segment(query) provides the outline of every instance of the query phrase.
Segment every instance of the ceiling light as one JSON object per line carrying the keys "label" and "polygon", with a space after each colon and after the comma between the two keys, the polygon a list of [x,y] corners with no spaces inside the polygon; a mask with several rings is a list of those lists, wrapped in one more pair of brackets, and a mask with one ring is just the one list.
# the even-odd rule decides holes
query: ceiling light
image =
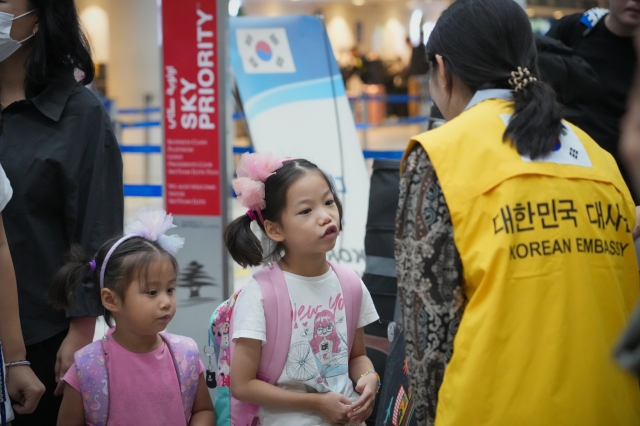
{"label": "ceiling light", "polygon": [[557,10],[553,12],[553,17],[556,19],[561,19],[564,15],[564,14],[561,10]]}
{"label": "ceiling light", "polygon": [[230,16],[234,17],[238,15],[240,7],[241,7],[241,0],[230,0],[228,4],[228,12]]}
{"label": "ceiling light", "polygon": [[409,29],[409,35],[411,43],[414,47],[418,45],[420,41],[421,25],[422,18],[424,13],[419,9],[415,9],[412,13],[410,18]]}

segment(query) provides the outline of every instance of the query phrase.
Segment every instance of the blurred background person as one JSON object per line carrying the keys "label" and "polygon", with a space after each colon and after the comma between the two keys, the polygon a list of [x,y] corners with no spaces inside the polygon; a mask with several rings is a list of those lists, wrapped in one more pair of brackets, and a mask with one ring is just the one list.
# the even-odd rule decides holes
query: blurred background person
{"label": "blurred background person", "polygon": [[[636,190],[640,190],[640,67],[637,66],[634,87],[629,99],[629,107],[623,121],[620,147],[621,155],[627,166],[630,174],[633,180],[632,183]],[[640,376],[640,304],[635,313],[616,350],[616,357],[620,365]],[[640,33],[635,36],[636,51],[640,53]]]}
{"label": "blurred background person", "polygon": [[640,0],[609,0],[609,11],[599,10],[591,10],[584,14],[574,14],[563,17],[548,31],[547,36],[557,39],[569,47],[589,64],[597,76],[600,87],[592,100],[568,105],[567,119],[585,131],[602,147],[614,156],[626,181],[630,186],[636,203],[640,203],[640,192],[631,185],[630,178],[626,164],[621,161],[618,146],[620,135],[620,121],[626,110],[627,97],[631,89],[637,56],[633,46],[633,36],[640,27]]}
{"label": "blurred background person", "polygon": [[[424,41],[424,34],[421,30],[418,44],[413,47],[408,72],[408,94],[411,96],[420,96],[423,92],[426,85],[428,69]],[[414,101],[408,103],[408,112],[410,116],[418,116],[420,113],[420,102]]]}
{"label": "blurred background person", "polygon": [[122,160],[110,119],[99,100],[74,78],[74,70],[81,70],[83,85],[91,82],[94,76],[94,68],[87,39],[81,29],[73,0],[7,0],[0,3],[0,17],[11,30],[2,39],[0,63],[0,105],[2,109],[0,143],[0,160],[13,187],[13,197],[3,212],[3,219],[17,279],[20,320],[26,349],[26,359],[47,389],[34,414],[16,416],[14,426],[55,425],[63,388],[61,378],[72,363],[74,352],[92,342],[95,331],[95,317],[101,313],[100,300],[94,300],[85,285],[76,295],[78,309],[64,313],[53,308],[46,297],[53,275],[64,263],[63,257],[72,243],[80,244],[87,253],[94,253],[106,239],[122,232],[123,212]]}
{"label": "blurred background person", "polygon": [[[629,99],[628,106],[628,110],[623,121],[621,140],[620,145],[622,156],[633,178],[633,186],[640,192],[640,66],[636,66],[636,73],[634,86]],[[635,38],[636,51],[640,53],[640,31]]]}

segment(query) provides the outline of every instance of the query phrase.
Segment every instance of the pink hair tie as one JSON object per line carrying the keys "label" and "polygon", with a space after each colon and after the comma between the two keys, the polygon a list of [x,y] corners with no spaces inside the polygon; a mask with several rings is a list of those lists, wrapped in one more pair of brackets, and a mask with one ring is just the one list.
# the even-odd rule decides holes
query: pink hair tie
{"label": "pink hair tie", "polygon": [[259,218],[262,224],[265,224],[260,211],[266,207],[265,198],[265,181],[279,169],[283,166],[283,162],[289,159],[279,159],[279,158],[270,153],[245,153],[241,158],[236,170],[237,178],[232,181],[232,186],[237,198],[241,205],[253,212],[247,214],[253,221]]}
{"label": "pink hair tie", "polygon": [[[262,224],[264,225],[264,220],[261,214],[261,212],[260,210],[256,210],[256,211],[250,209],[245,213],[250,217],[251,221],[256,221],[259,219]],[[257,216],[256,214],[257,212]]]}

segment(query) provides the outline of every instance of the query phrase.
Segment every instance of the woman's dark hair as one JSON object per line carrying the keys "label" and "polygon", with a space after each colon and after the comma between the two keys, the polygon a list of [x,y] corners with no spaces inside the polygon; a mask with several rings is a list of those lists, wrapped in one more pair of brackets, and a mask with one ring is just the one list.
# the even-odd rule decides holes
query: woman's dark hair
{"label": "woman's dark hair", "polygon": [[[176,259],[157,243],[140,237],[133,237],[121,243],[112,254],[108,260],[104,278],[104,288],[112,289],[123,302],[129,284],[138,279],[142,282],[146,282],[149,267],[156,261],[166,259],[172,261],[176,275],[179,268]],[[115,237],[106,242],[98,251],[94,259],[96,263],[95,271],[91,272],[90,259],[79,245],[72,245],[67,257],[67,262],[55,275],[49,290],[49,297],[55,306],[61,309],[70,309],[74,303],[74,296],[80,285],[88,279],[93,282],[92,290],[95,296],[100,300],[100,273],[103,261],[109,250],[122,237]],[[112,327],[111,313],[105,309],[105,321]]]}
{"label": "woman's dark hair", "polygon": [[48,85],[65,73],[73,73],[74,67],[82,70],[85,75],[82,83],[86,85],[93,81],[95,70],[90,51],[90,44],[80,24],[74,0],[29,0],[29,10],[35,9],[38,16],[38,30],[34,37],[31,52],[27,61],[27,85],[31,84],[40,87]]}
{"label": "woman's dark hair", "polygon": [[437,69],[436,54],[441,55],[446,66],[448,83],[453,84],[454,74],[473,91],[491,88],[512,88],[509,83],[511,73],[520,67],[528,69],[539,80],[514,93],[514,114],[504,134],[503,140],[512,139],[520,155],[528,155],[534,159],[547,154],[552,151],[562,131],[562,110],[551,87],[540,81],[537,64],[537,49],[529,20],[524,10],[514,0],[456,0],[439,18],[426,46],[427,58],[432,68]]}
{"label": "woman's dark hair", "polygon": [[[295,159],[285,161],[280,169],[266,179],[265,184],[265,199],[266,207],[261,210],[262,219],[280,223],[282,211],[286,206],[288,191],[292,184],[306,174],[310,172],[320,173],[327,182],[339,212],[340,222],[342,218],[342,205],[332,182],[325,173],[314,164],[304,159]],[[251,218],[246,214],[237,218],[226,227],[224,233],[224,239],[226,247],[234,260],[243,267],[259,265],[265,258],[277,259],[284,250],[282,243],[277,243],[271,252],[264,256],[262,245],[251,229]],[[256,220],[259,226],[264,233],[264,227],[260,220]]]}

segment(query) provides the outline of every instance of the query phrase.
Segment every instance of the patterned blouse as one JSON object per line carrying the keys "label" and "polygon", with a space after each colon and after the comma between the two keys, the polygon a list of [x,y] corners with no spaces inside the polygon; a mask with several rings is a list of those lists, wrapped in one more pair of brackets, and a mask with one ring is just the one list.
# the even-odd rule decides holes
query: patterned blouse
{"label": "patterned blouse", "polygon": [[462,277],[462,263],[453,239],[453,228],[448,207],[434,168],[427,154],[420,145],[416,145],[406,160],[400,183],[399,205],[396,218],[395,253],[397,268],[398,288],[406,342],[406,358],[411,386],[416,407],[416,418],[419,425],[430,426],[434,424],[439,391],[446,366],[453,352],[453,341],[465,307]]}

